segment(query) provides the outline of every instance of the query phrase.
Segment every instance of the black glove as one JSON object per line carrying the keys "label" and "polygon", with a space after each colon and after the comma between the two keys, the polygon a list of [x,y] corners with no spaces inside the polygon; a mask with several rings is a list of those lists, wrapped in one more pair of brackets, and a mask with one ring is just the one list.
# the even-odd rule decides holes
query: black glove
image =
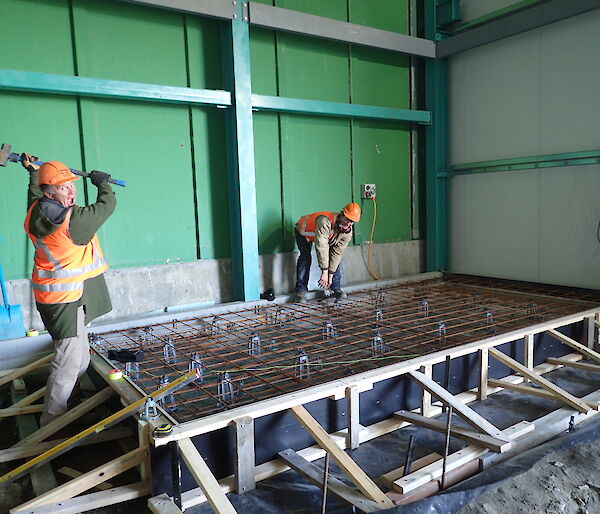
{"label": "black glove", "polygon": [[108,182],[111,178],[111,176],[110,175],[106,173],[101,171],[93,170],[92,172],[91,170],[89,177],[93,185],[97,187],[104,182]]}
{"label": "black glove", "polygon": [[37,160],[38,162],[38,157],[30,155],[31,154],[26,153],[22,153],[20,157],[21,157],[21,163],[24,168],[29,172],[33,172],[38,170],[40,166],[35,164],[34,164]]}

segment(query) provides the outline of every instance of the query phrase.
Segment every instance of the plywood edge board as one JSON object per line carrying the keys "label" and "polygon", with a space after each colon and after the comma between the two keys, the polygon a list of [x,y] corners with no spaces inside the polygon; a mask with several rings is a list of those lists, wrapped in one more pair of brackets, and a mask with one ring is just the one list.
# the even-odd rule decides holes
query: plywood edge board
{"label": "plywood edge board", "polygon": [[148,507],[151,512],[155,514],[182,514],[182,512],[175,504],[169,496],[164,493],[163,494],[153,497],[148,500]]}
{"label": "plywood edge board", "polygon": [[220,514],[235,514],[235,510],[225,495],[216,479],[208,467],[203,458],[190,439],[184,439],[179,442],[182,457],[189,470],[207,498],[212,508]]}
{"label": "plywood edge board", "polygon": [[546,332],[568,346],[578,351],[590,359],[595,361],[600,362],[600,354],[591,349],[584,345],[562,334],[556,330],[552,329],[547,329]]}
{"label": "plywood edge board", "polygon": [[[409,425],[410,423],[392,418],[362,428],[360,432],[360,442],[366,442]],[[258,482],[284,472],[290,469],[286,464],[282,463],[278,458],[259,465],[255,469],[255,478]],[[208,501],[200,488],[196,488],[182,493],[182,503],[185,509]],[[313,461],[323,457],[326,452],[315,444],[296,452],[306,460]],[[470,403],[477,400],[477,387],[459,394],[455,396],[464,403]],[[533,368],[537,373],[542,374],[548,373],[562,367],[562,365],[543,363]],[[222,490],[226,493],[234,491],[234,476],[230,475],[220,481]],[[347,430],[344,429],[329,435],[337,442],[340,447],[345,448]],[[583,359],[581,354],[572,353],[562,357],[570,362]],[[519,375],[510,375],[502,380],[509,380],[519,383],[523,382],[523,377]],[[442,412],[441,408],[437,406],[431,406],[431,415],[434,416]],[[501,391],[503,388],[498,387],[489,389],[489,395]],[[411,412],[418,413],[419,408]]]}
{"label": "plywood edge board", "polygon": [[[333,476],[329,475],[327,481],[327,489],[338,498],[356,507],[363,512],[380,512],[382,508],[380,504],[367,498],[361,494]],[[279,452],[280,458],[290,467],[302,475],[314,484],[322,488],[323,480],[323,470],[300,456],[294,450],[289,449]],[[390,501],[390,507],[393,507]]]}
{"label": "plywood edge board", "polygon": [[124,472],[139,464],[144,456],[148,451],[148,447],[142,447],[134,450],[112,460],[107,463],[92,470],[64,484],[17,507],[14,511],[25,510],[33,507],[37,507],[49,503],[54,503],[69,499],[100,484],[111,478]]}
{"label": "plywood edge board", "polygon": [[148,496],[151,492],[150,481],[143,481],[103,491],[97,492],[79,496],[71,499],[22,510],[12,510],[11,513],[28,514],[77,514],[90,510],[104,507],[131,500]]}
{"label": "plywood edge board", "polygon": [[[489,449],[492,451],[501,453],[507,451],[512,446],[509,442],[495,438],[486,434],[482,434],[456,425],[451,425],[451,436],[458,438]],[[403,420],[409,422],[414,425],[423,427],[441,433],[446,433],[447,428],[445,421],[435,420],[407,411],[402,410],[393,414]]]}
{"label": "plywood edge board", "polygon": [[468,423],[478,430],[487,434],[497,439],[510,443],[510,440],[496,427],[463,403],[457,398],[430,378],[419,372],[412,371],[407,374],[420,385],[428,390],[433,395],[448,405],[452,406],[455,412]]}
{"label": "plywood edge board", "polygon": [[[439,460],[394,482],[394,488],[403,494],[411,491],[423,485],[432,480],[439,478],[442,474],[442,459]],[[475,445],[470,445],[450,455],[446,462],[446,472],[451,471],[468,462],[490,451]],[[504,435],[511,439],[516,439],[535,429],[535,424],[523,421],[503,430]]]}
{"label": "plywood edge board", "polygon": [[466,344],[462,346],[411,359],[372,370],[359,374],[308,388],[299,392],[290,393],[274,398],[266,399],[251,405],[246,405],[198,419],[175,425],[171,436],[151,440],[155,446],[165,445],[170,441],[193,437],[227,427],[235,418],[246,416],[256,418],[332,396],[342,398],[347,387],[355,385],[362,391],[366,386],[413,371],[417,371],[423,366],[436,364],[445,361],[447,356],[455,358],[474,353],[480,349],[487,349],[518,340],[529,334],[537,334],[551,328],[561,327],[581,320],[595,312],[591,310],[567,316],[500,335]]}
{"label": "plywood edge board", "polygon": [[528,378],[553,394],[558,399],[580,412],[585,413],[589,412],[590,407],[582,401],[561,388],[550,382],[538,374],[530,370],[515,360],[495,349],[489,349],[490,355],[504,364]]}

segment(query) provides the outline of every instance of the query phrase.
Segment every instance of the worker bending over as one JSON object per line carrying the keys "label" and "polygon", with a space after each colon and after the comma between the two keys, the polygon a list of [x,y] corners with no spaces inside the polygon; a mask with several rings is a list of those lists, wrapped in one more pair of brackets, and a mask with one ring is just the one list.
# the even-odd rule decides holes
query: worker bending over
{"label": "worker bending over", "polygon": [[340,213],[325,211],[305,215],[298,220],[295,231],[297,245],[300,252],[297,263],[296,276],[296,300],[302,303],[306,301],[311,263],[311,251],[312,243],[315,243],[317,258],[321,273],[318,283],[319,287],[332,290],[336,299],[345,298],[345,294],[341,289],[341,270],[339,266],[342,256],[352,237],[352,228],[354,223],[360,221],[361,211],[360,206],[356,203],[350,203],[344,207]]}
{"label": "worker bending over", "polygon": [[109,183],[110,175],[100,171],[91,171],[90,180],[98,189],[97,202],[87,207],[76,206],[76,192],[74,181],[79,179],[65,165],[57,161],[44,162],[40,167],[33,163],[38,159],[27,154],[22,154],[22,164],[30,173],[28,196],[28,209],[24,227],[35,248],[32,276],[32,287],[37,308],[44,324],[53,339],[54,350],[40,424],[45,425],[68,410],[68,404],[89,364],[90,354],[86,325],[96,318],[112,310],[112,306],[103,274],[108,267],[101,250],[96,232],[114,211],[116,204],[116,199]]}

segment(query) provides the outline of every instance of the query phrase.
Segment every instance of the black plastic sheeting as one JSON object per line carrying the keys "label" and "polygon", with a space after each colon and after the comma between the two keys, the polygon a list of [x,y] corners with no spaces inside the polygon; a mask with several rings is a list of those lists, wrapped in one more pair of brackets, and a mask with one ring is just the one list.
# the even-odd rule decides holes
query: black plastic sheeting
{"label": "black plastic sheeting", "polygon": [[[240,495],[229,493],[228,497],[239,513],[307,513],[320,512],[321,490],[307,481],[293,470],[258,483],[256,490]],[[414,435],[417,440],[415,459],[435,451],[443,453],[444,435],[417,427],[410,426],[366,443],[348,453],[369,476],[376,477],[403,465],[409,436]],[[440,513],[455,512],[493,485],[513,474],[525,472],[539,457],[541,449],[524,453],[448,490],[443,494],[385,512]],[[420,403],[421,388],[405,377],[398,377],[375,384],[373,390],[361,393],[360,424],[367,425],[389,418],[394,411],[415,409]],[[275,459],[278,452],[288,448],[299,450],[315,443],[290,412],[283,412],[255,419],[256,464]],[[532,421],[561,406],[555,402],[503,391],[490,396],[485,402],[476,402],[468,405],[502,429],[524,420]],[[233,431],[229,428],[192,439],[218,479],[233,473]],[[330,432],[346,427],[346,401],[325,399],[305,405],[310,413]],[[551,373],[553,381],[575,395],[582,396],[599,388],[598,375],[577,370],[564,368]],[[475,387],[478,381],[476,354],[451,360],[449,391],[456,393]],[[169,452],[164,446],[152,451],[154,494],[165,492],[172,496]],[[559,357],[571,352],[568,348],[549,336],[541,334],[535,337],[535,364],[543,363],[548,356]],[[523,356],[523,340],[499,346],[499,350],[522,362]],[[332,514],[353,512],[352,508],[328,494],[327,512]],[[511,370],[494,359],[490,359],[489,378],[499,378],[511,374]],[[182,491],[198,487],[182,462]],[[581,337],[582,323],[559,329],[576,340]],[[433,367],[433,379],[443,385],[445,375],[444,362]],[[350,486],[348,479],[331,460],[330,473]],[[463,440],[451,438],[450,454],[467,445]],[[211,513],[210,505],[206,504],[190,508],[186,512]],[[569,435],[569,440],[589,432],[587,428]],[[463,424],[459,418],[453,417],[453,423]],[[464,490],[465,484],[473,483],[472,487]],[[315,464],[322,466],[322,459]],[[439,419],[447,419],[443,413]],[[525,457],[531,453],[531,460]]]}

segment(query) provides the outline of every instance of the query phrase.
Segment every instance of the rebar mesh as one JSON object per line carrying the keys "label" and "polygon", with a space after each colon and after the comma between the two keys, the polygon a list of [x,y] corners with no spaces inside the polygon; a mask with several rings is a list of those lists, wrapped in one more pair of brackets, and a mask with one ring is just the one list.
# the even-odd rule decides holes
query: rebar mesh
{"label": "rebar mesh", "polygon": [[[201,378],[175,394],[164,406],[180,422],[202,417],[224,410],[255,402],[418,356],[457,346],[585,310],[580,301],[575,304],[560,298],[542,297],[528,298],[524,295],[472,286],[477,282],[470,280],[466,286],[454,278],[450,280],[437,279],[354,293],[341,301],[315,300],[305,304],[272,304],[225,314],[188,318],[89,336],[96,351],[106,356],[109,350],[143,349],[144,361],[126,366],[114,361],[115,366],[124,368],[130,379],[147,393],[154,391],[166,380],[172,381],[192,368],[200,369]],[[484,285],[491,287],[488,278]]]}

